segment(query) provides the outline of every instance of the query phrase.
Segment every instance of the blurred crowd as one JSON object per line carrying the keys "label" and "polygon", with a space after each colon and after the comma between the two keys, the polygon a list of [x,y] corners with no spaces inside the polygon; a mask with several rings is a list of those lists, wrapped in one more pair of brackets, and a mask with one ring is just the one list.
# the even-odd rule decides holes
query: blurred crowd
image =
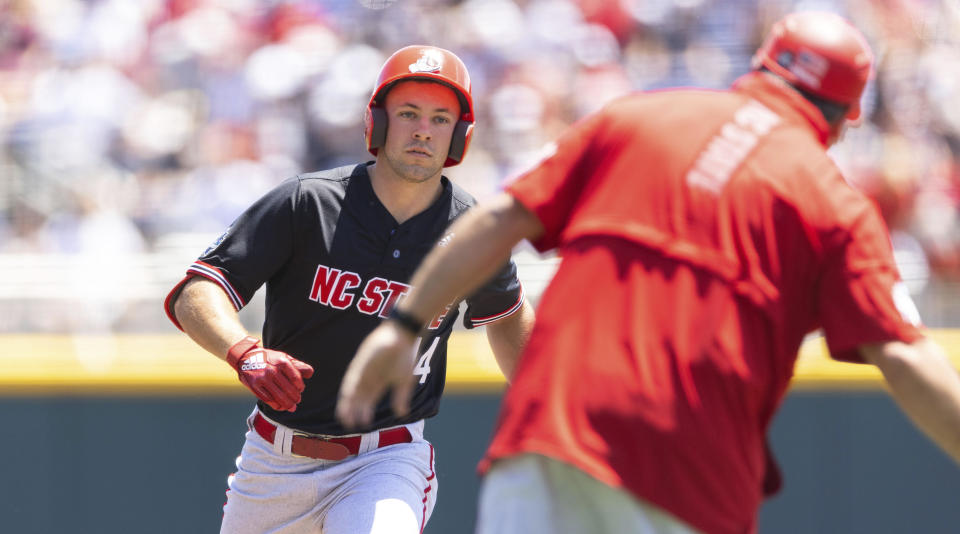
{"label": "blurred crowd", "polygon": [[921,285],[928,279],[960,281],[960,7],[952,0],[859,0],[831,1],[734,0],[6,0],[0,8],[0,254],[87,254],[111,264],[116,256],[160,250],[181,235],[216,236],[253,200],[287,176],[367,160],[362,137],[362,116],[379,67],[392,51],[409,44],[433,44],[455,51],[470,68],[478,117],[473,144],[464,164],[446,173],[480,199],[496,191],[504,179],[535,160],[542,146],[578,118],[627,91],[688,85],[723,89],[749,68],[751,55],[773,20],[794,9],[824,9],[848,16],[868,37],[879,61],[876,76],[867,89],[864,123],[831,152],[850,180],[877,200],[892,230],[905,277]]}

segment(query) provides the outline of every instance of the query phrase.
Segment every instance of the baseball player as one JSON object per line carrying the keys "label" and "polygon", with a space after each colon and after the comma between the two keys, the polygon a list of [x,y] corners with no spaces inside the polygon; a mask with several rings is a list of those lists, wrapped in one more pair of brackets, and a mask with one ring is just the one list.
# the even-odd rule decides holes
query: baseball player
{"label": "baseball player", "polygon": [[[412,46],[398,50],[384,63],[367,109],[365,139],[376,161],[302,175],[285,181],[246,210],[217,242],[188,268],[186,277],[171,291],[164,304],[170,319],[200,345],[231,365],[259,401],[251,417],[236,472],[230,479],[221,531],[225,533],[420,533],[431,514],[437,494],[433,446],[423,438],[423,420],[436,414],[444,384],[447,342],[458,315],[458,295],[417,331],[410,408],[398,416],[384,403],[362,428],[348,432],[333,416],[342,377],[360,342],[410,290],[409,277],[432,246],[443,238],[449,223],[475,203],[473,198],[441,175],[443,167],[459,164],[468,148],[474,120],[468,71],[460,59],[448,50],[427,46]],[[513,264],[506,255],[484,285],[467,295],[463,323],[468,328],[485,325],[496,359],[508,375],[532,325],[532,310],[525,300]],[[262,341],[244,331],[236,312],[266,283],[266,310]]]}
{"label": "baseball player", "polygon": [[[453,295],[494,272],[497,260],[519,240],[527,237],[541,250],[558,248],[563,259],[537,310],[537,323],[504,401],[495,435],[484,459],[478,530],[481,534],[754,532],[761,499],[780,486],[765,434],[788,386],[801,341],[813,329],[822,327],[833,359],[879,366],[895,399],[917,426],[960,463],[960,378],[938,347],[923,337],[916,309],[897,273],[886,228],[875,206],[847,184],[825,151],[860,113],[859,99],[871,72],[872,54],[863,36],[843,18],[823,12],[792,13],[776,24],[754,58],[755,70],[738,79],[730,91],[672,90],[629,95],[575,124],[558,142],[554,153],[508,186],[506,193],[454,224],[452,241],[426,258],[398,312],[420,325]],[[365,340],[345,377],[337,414],[349,426],[370,421],[370,407],[387,385],[408,380],[413,334],[397,322],[386,322]]]}

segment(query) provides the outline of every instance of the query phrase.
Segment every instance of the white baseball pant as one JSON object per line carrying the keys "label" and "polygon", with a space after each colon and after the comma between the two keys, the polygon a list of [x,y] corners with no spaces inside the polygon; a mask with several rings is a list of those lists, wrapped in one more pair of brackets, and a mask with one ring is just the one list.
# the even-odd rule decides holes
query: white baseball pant
{"label": "white baseball pant", "polygon": [[[273,445],[253,430],[248,430],[241,454],[237,460],[237,472],[229,478],[221,534],[420,534],[431,514],[436,500],[437,484],[434,468],[434,449],[423,437],[423,421],[406,425],[412,435],[413,441],[377,448],[377,431],[362,435],[360,453],[340,461],[320,460],[295,456],[289,452],[291,429],[278,424]],[[256,410],[247,421],[251,427]]]}

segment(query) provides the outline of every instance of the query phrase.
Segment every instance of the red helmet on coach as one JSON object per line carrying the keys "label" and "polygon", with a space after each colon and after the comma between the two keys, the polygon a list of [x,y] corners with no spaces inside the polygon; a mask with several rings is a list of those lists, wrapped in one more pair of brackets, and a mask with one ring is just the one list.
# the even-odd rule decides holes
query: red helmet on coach
{"label": "red helmet on coach", "polygon": [[830,12],[797,12],[789,14],[776,23],[753,58],[753,68],[765,67],[797,87],[817,96],[850,107],[845,117],[854,120],[860,117],[860,97],[871,74],[873,55],[864,35],[844,18]]}
{"label": "red helmet on coach", "polygon": [[455,128],[444,167],[456,165],[461,162],[469,146],[475,120],[471,92],[470,78],[465,64],[452,52],[438,47],[416,45],[405,47],[392,54],[383,65],[378,76],[377,83],[367,107],[365,117],[365,138],[368,151],[375,156],[386,140],[387,116],[384,106],[385,98],[391,87],[400,81],[413,80],[425,80],[438,82],[451,88],[459,98],[461,110],[460,116]]}

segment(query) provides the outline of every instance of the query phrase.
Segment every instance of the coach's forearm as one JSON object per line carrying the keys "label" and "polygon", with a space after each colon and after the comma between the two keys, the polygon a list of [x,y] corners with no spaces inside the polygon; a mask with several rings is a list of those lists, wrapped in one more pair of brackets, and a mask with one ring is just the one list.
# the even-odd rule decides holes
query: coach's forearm
{"label": "coach's forearm", "polygon": [[448,231],[445,245],[435,247],[427,256],[411,280],[412,289],[408,295],[398,306],[405,311],[421,319],[432,317],[448,303],[452,302],[462,295],[469,295],[489,279],[508,259],[513,247],[522,239],[536,237],[542,230],[539,220],[509,195],[503,193],[490,202],[470,210],[453,224]]}
{"label": "coach's forearm", "polygon": [[195,277],[187,282],[174,303],[173,310],[184,331],[199,345],[219,358],[225,360],[227,352],[231,346],[248,335],[228,297],[219,286],[201,277]]}
{"label": "coach's forearm", "polygon": [[925,339],[911,344],[892,342],[860,349],[866,360],[878,366],[889,386],[894,399],[911,420],[956,462],[960,465],[960,377],[938,345],[932,341]]}

